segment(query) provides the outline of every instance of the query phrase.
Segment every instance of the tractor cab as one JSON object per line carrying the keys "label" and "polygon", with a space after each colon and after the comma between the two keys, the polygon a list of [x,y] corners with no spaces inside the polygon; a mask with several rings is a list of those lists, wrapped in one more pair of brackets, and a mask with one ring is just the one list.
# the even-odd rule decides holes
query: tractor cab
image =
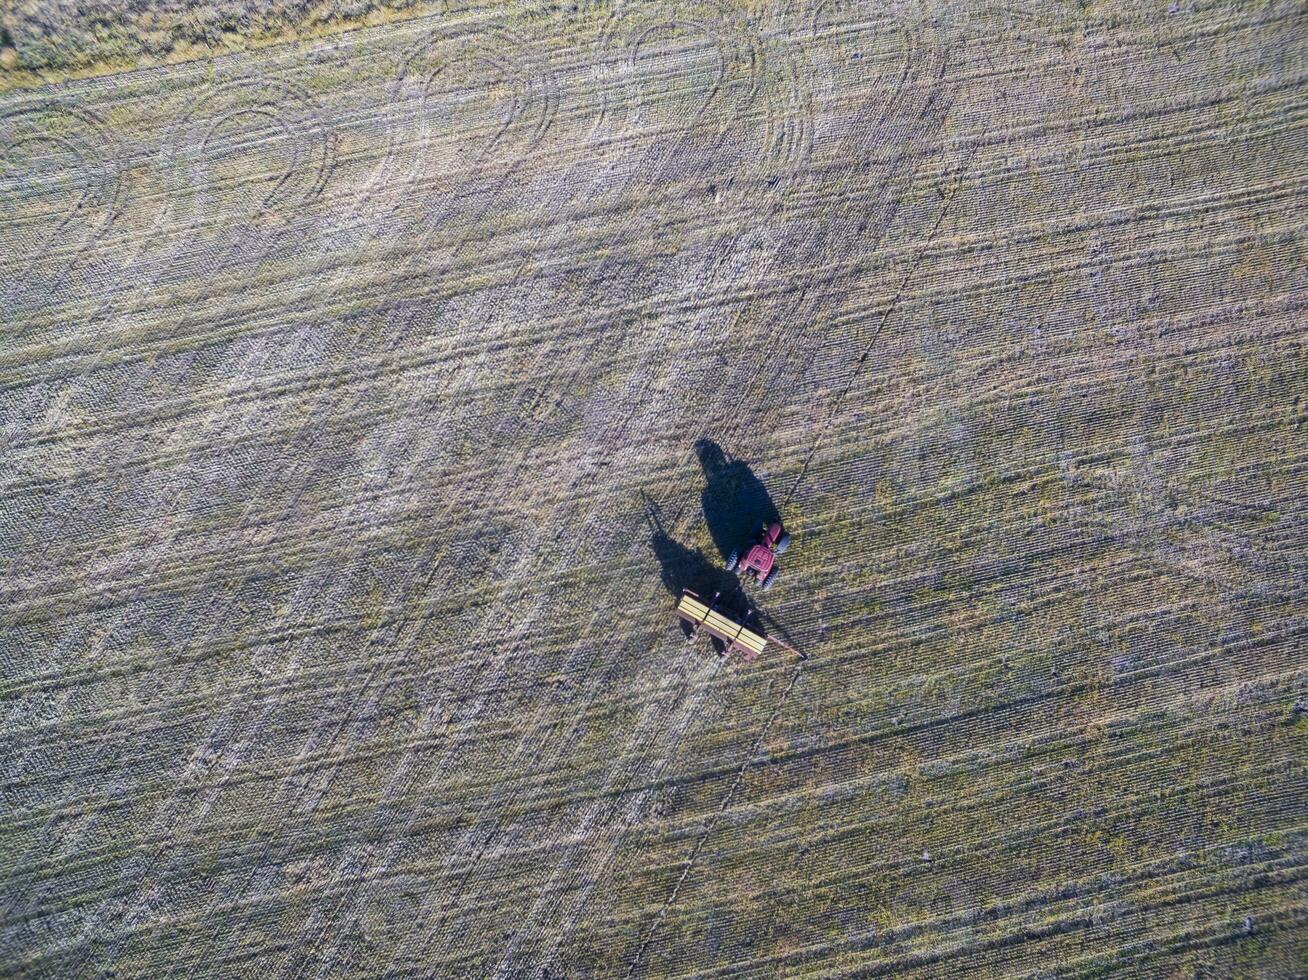
{"label": "tractor cab", "polygon": [[790,544],[790,537],[779,522],[763,522],[752,543],[742,558],[738,549],[733,551],[727,559],[726,570],[751,574],[764,590],[770,589],[775,580],[777,569],[775,565],[777,556],[783,554]]}

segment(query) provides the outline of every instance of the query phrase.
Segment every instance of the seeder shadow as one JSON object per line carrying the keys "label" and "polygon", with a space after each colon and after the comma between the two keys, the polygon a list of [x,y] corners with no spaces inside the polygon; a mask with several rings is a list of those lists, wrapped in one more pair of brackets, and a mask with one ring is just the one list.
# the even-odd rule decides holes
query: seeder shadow
{"label": "seeder shadow", "polygon": [[[741,618],[753,612],[753,607],[743,589],[738,577],[696,549],[692,549],[671,538],[663,527],[657,505],[645,496],[647,522],[650,526],[650,546],[660,567],[660,579],[665,589],[678,599],[687,588],[708,602],[717,594],[719,606],[723,611]],[[689,635],[690,625],[682,621],[683,632]],[[714,645],[721,653],[721,643],[714,638]]]}
{"label": "seeder shadow", "polygon": [[720,446],[708,439],[700,439],[694,447],[707,481],[701,495],[702,508],[713,543],[724,559],[735,549],[744,549],[762,524],[780,521],[780,515],[766,488],[748,465],[741,460],[728,460]]}

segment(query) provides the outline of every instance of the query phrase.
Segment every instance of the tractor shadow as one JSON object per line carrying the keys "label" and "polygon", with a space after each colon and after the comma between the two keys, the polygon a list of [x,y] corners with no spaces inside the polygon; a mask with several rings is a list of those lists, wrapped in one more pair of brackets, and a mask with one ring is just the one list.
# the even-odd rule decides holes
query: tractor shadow
{"label": "tractor shadow", "polygon": [[719,445],[709,439],[700,439],[694,447],[707,481],[701,495],[702,510],[714,545],[724,559],[735,549],[745,550],[762,523],[779,521],[780,515],[767,489],[747,464],[739,460],[729,460]]}

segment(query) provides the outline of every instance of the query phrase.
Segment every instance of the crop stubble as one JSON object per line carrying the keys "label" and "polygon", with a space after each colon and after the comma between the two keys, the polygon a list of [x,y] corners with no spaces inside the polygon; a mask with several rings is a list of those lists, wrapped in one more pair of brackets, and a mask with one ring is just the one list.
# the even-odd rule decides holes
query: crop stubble
{"label": "crop stubble", "polygon": [[[0,109],[4,338],[0,352],[4,850],[0,959],[15,974],[505,975],[1088,973],[1109,969],[1299,972],[1304,942],[1303,400],[1304,16],[1294,5],[754,5],[679,3],[469,9],[201,62],[5,92]],[[697,502],[703,479],[690,446],[706,435],[758,468],[797,538],[763,610],[810,657],[728,665],[680,642],[649,538],[648,499],[676,539],[716,559]]]}

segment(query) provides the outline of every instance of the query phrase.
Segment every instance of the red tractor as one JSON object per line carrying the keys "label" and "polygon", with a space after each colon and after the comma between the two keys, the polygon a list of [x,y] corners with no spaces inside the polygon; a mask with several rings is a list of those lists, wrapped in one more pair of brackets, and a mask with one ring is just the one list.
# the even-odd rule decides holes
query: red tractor
{"label": "red tractor", "polygon": [[738,549],[732,551],[726,562],[726,570],[752,574],[756,582],[761,584],[763,590],[770,589],[777,576],[776,558],[788,549],[790,542],[790,536],[778,521],[770,523],[764,521],[756,534],[753,542],[742,559]]}

